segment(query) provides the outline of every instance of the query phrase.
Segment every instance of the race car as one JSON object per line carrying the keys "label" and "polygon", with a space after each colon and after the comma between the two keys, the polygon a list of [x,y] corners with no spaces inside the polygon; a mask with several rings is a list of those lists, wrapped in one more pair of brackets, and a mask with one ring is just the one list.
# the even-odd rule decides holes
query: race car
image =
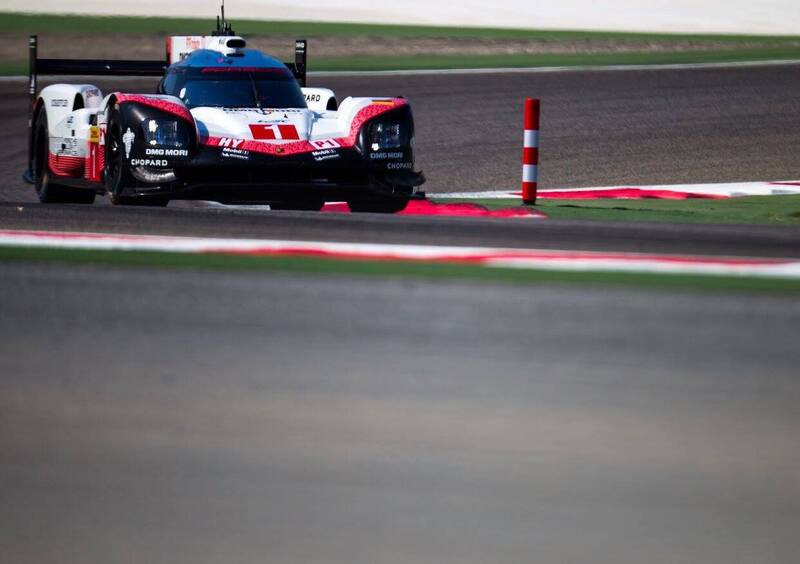
{"label": "race car", "polygon": [[[211,36],[176,36],[168,38],[166,61],[124,61],[39,59],[37,37],[30,38],[30,89],[32,113],[30,123],[29,168],[22,177],[34,185],[40,202],[93,203],[96,194],[107,194],[113,204],[162,206],[175,199],[209,200],[224,203],[267,203],[274,209],[319,210],[326,201],[346,201],[354,212],[394,212],[403,210],[425,178],[414,169],[414,123],[409,103],[404,97],[349,97],[339,102],[331,89],[306,87],[306,41],[296,41],[295,63],[285,63],[247,46],[245,38],[235,35],[223,18]],[[36,93],[37,74],[162,76],[153,94],[114,92],[104,96],[96,86],[87,84],[53,84]]]}

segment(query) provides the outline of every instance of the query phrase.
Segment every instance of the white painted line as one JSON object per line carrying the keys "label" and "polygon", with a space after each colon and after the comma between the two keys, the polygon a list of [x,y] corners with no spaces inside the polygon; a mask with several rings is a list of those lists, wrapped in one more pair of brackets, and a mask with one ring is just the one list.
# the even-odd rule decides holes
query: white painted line
{"label": "white painted line", "polygon": [[800,65],[800,60],[796,59],[781,60],[753,61],[674,64],[609,65],[589,65],[545,67],[511,67],[460,69],[387,70],[383,71],[322,71],[310,72],[308,76],[315,77],[338,76],[346,77],[375,76],[411,76],[442,75],[522,74],[560,73],[565,72],[642,71],[673,70],[695,70],[760,67],[795,65]]}
{"label": "white painted line", "polygon": [[[800,181],[781,181],[790,183],[797,182],[797,186],[775,182],[755,182],[716,183],[694,184],[679,184],[644,186],[620,186],[605,188],[578,188],[573,190],[582,191],[605,190],[632,188],[648,190],[661,190],[690,193],[716,195],[732,197],[762,195],[787,195],[800,193]],[[553,192],[561,190],[544,190],[539,193]]]}
{"label": "white painted line", "polygon": [[[576,72],[641,71],[676,70],[696,70],[800,65],[800,60],[796,59],[779,60],[726,62],[677,64],[606,65],[555,66],[551,67],[513,67],[450,69],[424,69],[361,71],[309,71],[308,76],[312,78],[341,77],[422,76],[443,75],[530,74]],[[40,75],[40,81],[55,82],[76,80],[90,77],[93,75],[77,76]],[[0,76],[0,82],[26,82],[29,78],[25,75]],[[121,81],[136,81],[146,79],[142,77],[113,77],[108,80]]]}
{"label": "white painted line", "polygon": [[231,210],[260,211],[271,211],[271,206],[266,204],[236,205],[238,204],[224,204],[213,201],[203,201],[202,203],[211,208]]}
{"label": "white painted line", "polygon": [[769,277],[780,278],[800,278],[800,261],[769,265],[746,265],[703,263],[679,263],[666,260],[632,260],[615,258],[611,259],[573,258],[566,257],[546,260],[534,260],[522,258],[500,259],[489,259],[489,266],[510,268],[581,272],[616,272],[697,275]]}
{"label": "white painted line", "polygon": [[[761,181],[755,182],[716,183],[704,184],[677,184],[644,186],[628,185],[604,187],[594,187],[551,189],[538,189],[538,195],[543,198],[547,198],[548,194],[560,192],[579,192],[637,190],[659,192],[675,192],[681,194],[688,194],[733,197],[800,194],[800,181]],[[519,190],[492,190],[488,191],[437,193],[428,193],[431,198],[485,199],[496,199],[519,198],[520,194]]]}
{"label": "white painted line", "polygon": [[480,266],[548,270],[691,274],[800,279],[800,259],[770,259],[647,254],[635,253],[611,253],[525,249],[323,242],[272,240],[173,237],[34,231],[0,230],[0,246],[115,251],[153,251],[177,253],[208,253],[265,256],[307,256],[337,259],[421,261],[443,263],[465,263]]}
{"label": "white painted line", "polygon": [[443,199],[498,199],[521,198],[521,191],[518,189],[514,190],[496,190],[465,192],[458,192],[436,193],[428,192],[427,195],[429,198],[436,199],[442,198]]}
{"label": "white painted line", "polygon": [[[49,84],[62,82],[73,83],[77,83],[85,79],[98,78],[97,75],[45,75],[39,74],[38,79],[39,83],[44,83]],[[128,76],[111,76],[109,77],[102,77],[103,80],[108,80],[125,82],[130,81],[152,80],[156,84],[160,78],[156,77]],[[14,76],[0,76],[0,82],[28,82],[28,75],[16,75]]]}

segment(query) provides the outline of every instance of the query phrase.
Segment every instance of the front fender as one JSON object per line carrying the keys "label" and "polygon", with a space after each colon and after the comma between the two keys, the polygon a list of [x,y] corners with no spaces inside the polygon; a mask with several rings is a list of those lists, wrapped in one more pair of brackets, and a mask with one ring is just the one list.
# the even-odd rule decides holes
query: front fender
{"label": "front fender", "polygon": [[[109,97],[106,107],[106,127],[109,127],[112,119],[119,120],[125,152],[125,159],[129,167],[143,167],[157,169],[172,169],[191,159],[197,150],[197,135],[196,124],[191,114],[179,99],[171,96],[155,96],[124,94],[118,93]],[[176,140],[165,134],[172,132],[174,127]]]}
{"label": "front fender", "polygon": [[[356,142],[356,146],[365,160],[369,162],[371,168],[389,173],[413,171],[415,162],[414,147],[414,122],[411,108],[407,103],[399,106],[369,118],[360,125]],[[375,146],[370,134],[372,126],[379,123],[388,126],[400,126],[400,141],[399,146],[387,147]]]}

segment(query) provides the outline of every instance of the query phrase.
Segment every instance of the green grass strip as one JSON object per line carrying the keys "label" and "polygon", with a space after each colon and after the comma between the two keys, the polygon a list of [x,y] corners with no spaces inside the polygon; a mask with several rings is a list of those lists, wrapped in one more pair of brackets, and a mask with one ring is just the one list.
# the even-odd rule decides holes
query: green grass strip
{"label": "green grass strip", "polygon": [[[800,225],[800,195],[756,196],[714,200],[710,199],[671,200],[649,199],[636,200],[616,199],[558,200],[539,199],[535,207],[553,219],[568,219],[614,221],[654,221],[684,223],[718,223]],[[520,206],[520,199],[481,199],[468,201],[494,209]],[[437,198],[431,193],[436,202],[464,201]]]}
{"label": "green grass strip", "polygon": [[274,273],[296,273],[312,275],[451,280],[464,280],[491,283],[530,284],[584,284],[610,286],[628,286],[666,290],[687,290],[705,292],[750,292],[800,295],[800,280],[729,276],[708,276],[615,272],[576,272],[487,267],[472,265],[393,261],[369,261],[300,257],[263,257],[236,255],[125,251],[72,250],[16,247],[0,247],[0,262],[46,262],[134,267],[181,268]]}
{"label": "green grass strip", "polygon": [[[346,71],[452,69],[499,67],[515,68],[524,67],[589,66],[651,64],[680,64],[800,59],[800,36],[767,36],[692,34],[670,34],[563,31],[427,26],[239,20],[235,22],[236,32],[245,35],[281,35],[312,38],[309,70],[328,71]],[[427,54],[404,56],[361,56],[317,57],[313,56],[313,37],[362,37],[366,42],[371,37],[422,38],[501,39],[555,41],[603,40],[621,42],[707,42],[724,43],[727,47],[706,51],[670,51],[646,53],[492,54],[487,55]],[[88,36],[99,33],[112,34],[124,33],[172,35],[209,33],[214,23],[214,18],[178,18],[112,17],[68,15],[46,15],[0,12],[0,33],[39,33],[46,34],[79,33]],[[0,75],[21,75],[27,72],[26,61],[11,61],[0,63]],[[753,42],[764,43],[763,47],[751,47]]]}
{"label": "green grass strip", "polygon": [[[491,38],[549,40],[601,39],[643,41],[710,41],[743,42],[762,41],[776,43],[797,40],[799,36],[774,36],[711,34],[678,34],[544,30],[406,25],[395,25],[285,21],[265,21],[237,19],[235,13],[229,13],[235,32],[246,35],[337,36],[425,37],[462,38]],[[215,13],[203,18],[189,18],[29,14],[17,12],[0,12],[0,32],[59,33],[146,33],[180,35],[185,34],[208,34],[215,25]]]}
{"label": "green grass strip", "polygon": [[711,51],[643,53],[551,54],[432,55],[386,56],[312,57],[308,68],[312,71],[434,70],[439,69],[559,67],[596,66],[722,63],[779,60],[800,60],[800,47],[776,47],[772,48]]}

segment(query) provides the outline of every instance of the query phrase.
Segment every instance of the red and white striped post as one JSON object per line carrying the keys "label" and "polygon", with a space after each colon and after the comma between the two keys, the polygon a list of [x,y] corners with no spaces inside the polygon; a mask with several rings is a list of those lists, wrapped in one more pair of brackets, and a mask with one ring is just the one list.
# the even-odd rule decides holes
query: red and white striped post
{"label": "red and white striped post", "polygon": [[538,154],[540,119],[540,99],[526,98],[524,109],[524,133],[523,156],[522,185],[522,195],[523,203],[527,205],[534,205],[536,201],[538,176]]}

